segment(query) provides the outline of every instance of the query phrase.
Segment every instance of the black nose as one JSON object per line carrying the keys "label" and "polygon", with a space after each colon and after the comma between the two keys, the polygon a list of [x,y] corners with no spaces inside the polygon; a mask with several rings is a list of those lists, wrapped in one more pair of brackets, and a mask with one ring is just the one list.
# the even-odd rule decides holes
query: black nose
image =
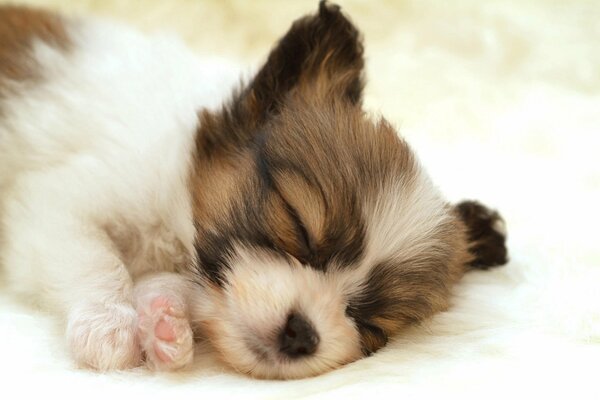
{"label": "black nose", "polygon": [[291,313],[279,337],[280,343],[280,351],[293,358],[305,356],[315,353],[319,342],[319,337],[312,325],[303,317],[296,313]]}

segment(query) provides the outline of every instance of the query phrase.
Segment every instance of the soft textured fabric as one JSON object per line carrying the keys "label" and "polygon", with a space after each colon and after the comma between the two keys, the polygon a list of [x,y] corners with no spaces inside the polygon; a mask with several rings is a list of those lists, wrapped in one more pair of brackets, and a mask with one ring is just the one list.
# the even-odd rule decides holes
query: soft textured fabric
{"label": "soft textured fabric", "polygon": [[[496,398],[533,396],[539,397],[599,398],[598,373],[600,365],[600,248],[598,238],[600,191],[600,163],[595,156],[600,149],[600,12],[599,2],[364,1],[339,1],[365,36],[368,82],[365,101],[368,111],[385,116],[409,141],[434,179],[449,199],[475,198],[500,210],[507,222],[511,260],[506,267],[468,274],[456,290],[452,308],[393,341],[378,354],[317,378],[284,382],[259,381],[233,373],[217,362],[204,345],[197,349],[195,369],[185,373],[153,374],[144,369],[103,375],[75,368],[68,356],[59,325],[51,316],[27,307],[0,291],[0,379],[4,398],[58,396],[69,398],[296,398],[306,397],[375,398],[479,397]],[[221,55],[249,65],[257,65],[294,19],[316,9],[317,1],[271,2],[132,1],[102,0],[91,1],[43,0],[31,2],[71,14],[104,16],[123,20],[148,31],[167,28],[180,37],[199,53]]]}

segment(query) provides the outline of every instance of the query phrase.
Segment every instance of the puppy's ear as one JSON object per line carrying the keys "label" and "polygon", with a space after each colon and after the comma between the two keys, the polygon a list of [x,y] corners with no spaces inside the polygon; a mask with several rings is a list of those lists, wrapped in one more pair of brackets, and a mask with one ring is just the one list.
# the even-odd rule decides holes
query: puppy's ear
{"label": "puppy's ear", "polygon": [[215,113],[204,110],[199,114],[200,124],[197,146],[199,154],[209,154],[216,149],[232,151],[253,138],[270,118],[278,113],[286,100],[292,96],[301,96],[307,101],[335,98],[356,105],[361,103],[363,84],[362,75],[364,63],[363,58],[363,48],[359,33],[352,23],[341,13],[340,7],[321,0],[317,14],[306,16],[295,21],[289,30],[279,41],[270,53],[266,62],[250,82],[235,93],[231,102],[223,107],[220,112]]}
{"label": "puppy's ear", "polygon": [[455,206],[456,213],[466,226],[468,243],[468,250],[471,254],[471,259],[468,264],[468,267],[480,269],[484,269],[505,264],[508,260],[507,250],[505,245],[506,237],[506,232],[505,223],[501,216],[496,211],[491,210],[479,203],[474,201],[463,201]]}
{"label": "puppy's ear", "polygon": [[250,84],[247,96],[256,112],[259,120],[264,119],[271,113],[276,113],[280,105],[291,92],[302,92],[306,95],[320,97],[332,96],[344,99],[353,104],[361,102],[363,85],[362,74],[364,64],[363,57],[363,48],[358,31],[342,13],[339,6],[321,0],[317,15],[310,15],[295,21],[290,29],[271,52],[265,64]]}

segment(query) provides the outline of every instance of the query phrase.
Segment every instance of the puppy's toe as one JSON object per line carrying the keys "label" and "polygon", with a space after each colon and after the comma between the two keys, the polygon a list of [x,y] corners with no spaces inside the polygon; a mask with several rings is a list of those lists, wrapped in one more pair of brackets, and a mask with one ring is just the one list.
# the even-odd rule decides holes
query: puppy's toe
{"label": "puppy's toe", "polygon": [[138,307],[139,323],[138,334],[148,367],[155,370],[175,370],[185,367],[191,363],[193,356],[193,334],[183,305],[175,299],[165,295],[157,295]]}
{"label": "puppy's toe", "polygon": [[465,201],[458,204],[456,207],[458,214],[467,227],[469,244],[468,248],[473,257],[469,264],[470,267],[484,269],[505,264],[508,260],[508,254],[506,246],[506,224],[498,212],[494,211],[475,201]]}

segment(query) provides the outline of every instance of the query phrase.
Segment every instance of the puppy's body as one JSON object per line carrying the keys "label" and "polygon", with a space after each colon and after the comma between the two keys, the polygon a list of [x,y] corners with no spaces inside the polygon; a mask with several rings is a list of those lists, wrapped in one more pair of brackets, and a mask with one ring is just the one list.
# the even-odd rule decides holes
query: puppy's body
{"label": "puppy's body", "polygon": [[[48,291],[47,283],[57,272],[80,268],[81,258],[71,267],[65,246],[78,237],[93,236],[115,243],[125,259],[129,272],[135,277],[149,270],[175,271],[177,265],[183,265],[193,250],[194,229],[191,223],[191,201],[188,187],[199,109],[216,108],[228,95],[240,76],[229,64],[196,58],[176,41],[166,37],[145,37],[119,25],[96,21],[81,23],[61,21],[65,34],[64,42],[57,43],[44,34],[34,33],[16,69],[27,69],[30,76],[17,80],[0,76],[4,88],[1,103],[0,179],[6,237],[3,255],[9,276],[16,286],[27,292]],[[11,22],[11,15],[39,14],[16,9],[3,11],[0,16]],[[35,242],[40,230],[51,234]],[[46,256],[39,260],[35,250],[38,246]],[[82,232],[74,225],[84,225],[89,232]],[[64,232],[72,227],[76,232]],[[55,254],[55,261],[48,252]]]}
{"label": "puppy's body", "polygon": [[13,8],[0,8],[0,35],[11,39],[0,50],[0,57],[11,60],[10,68],[0,69],[0,175],[1,259],[11,287],[65,316],[68,346],[79,363],[102,369],[121,368],[138,364],[142,350],[150,366],[159,369],[174,369],[190,363],[192,328],[207,336],[227,363],[244,372],[265,377],[298,377],[316,374],[351,361],[384,345],[388,337],[446,307],[451,287],[469,266],[489,266],[505,262],[504,237],[493,227],[500,217],[473,202],[455,208],[443,200],[409,149],[385,121],[372,122],[361,110],[363,51],[356,30],[335,7],[322,3],[318,14],[298,20],[271,53],[265,65],[249,83],[229,97],[239,74],[226,64],[198,59],[175,41],[162,37],[144,37],[121,26],[99,21],[66,21],[48,14]]}
{"label": "puppy's body", "polygon": [[[197,110],[219,106],[240,76],[229,64],[196,58],[176,40],[160,36],[148,38],[122,26],[104,21],[68,21],[41,12],[14,8],[0,10],[1,30],[19,33],[23,44],[20,51],[2,54],[2,59],[12,60],[12,69],[0,75],[1,98],[0,103],[0,192],[2,223],[2,263],[12,289],[67,317],[76,314],[110,314],[96,321],[96,328],[116,329],[111,313],[135,326],[136,315],[131,305],[132,280],[149,271],[173,271],[189,262],[193,253],[195,229],[193,225],[189,182],[197,123]],[[102,369],[134,365],[138,355],[123,349],[120,356],[106,355],[91,342],[89,349],[73,350],[80,361]],[[136,330],[123,329],[123,344],[114,347],[133,348]],[[101,310],[107,301],[119,305],[116,310]],[[16,40],[9,38],[2,52]],[[85,333],[78,332],[79,340],[86,341]]]}

